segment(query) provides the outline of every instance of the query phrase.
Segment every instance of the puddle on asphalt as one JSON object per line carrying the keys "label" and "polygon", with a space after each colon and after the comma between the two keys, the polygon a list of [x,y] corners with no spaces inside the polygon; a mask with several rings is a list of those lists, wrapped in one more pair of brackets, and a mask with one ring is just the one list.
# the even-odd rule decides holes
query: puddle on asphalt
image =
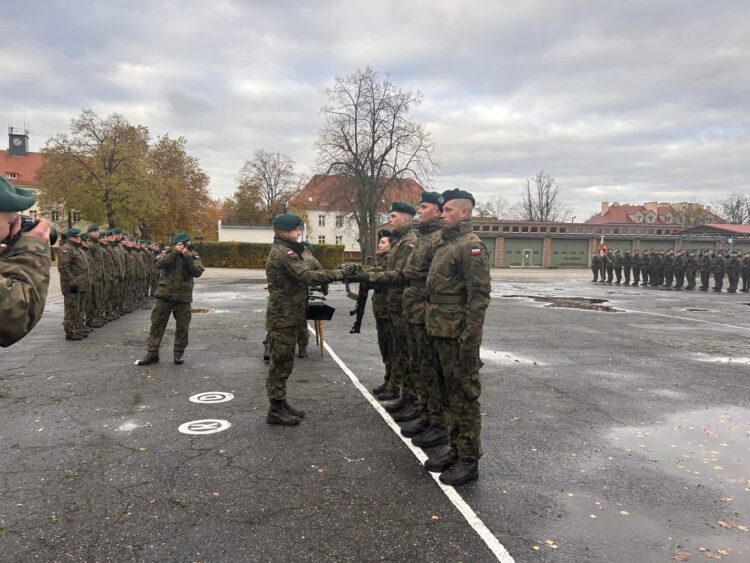
{"label": "puddle on asphalt", "polygon": [[575,297],[557,297],[538,295],[512,294],[506,294],[501,297],[512,298],[525,298],[532,299],[537,302],[548,303],[546,307],[569,308],[586,310],[604,312],[619,312],[623,311],[608,305],[602,305],[609,300],[603,299]]}
{"label": "puddle on asphalt", "polygon": [[[717,552],[721,549],[728,550],[730,561],[750,561],[750,417],[750,409],[729,406],[684,413],[670,417],[668,422],[653,426],[617,428],[610,437],[617,446],[629,455],[640,456],[653,463],[653,467],[683,481],[686,487],[700,486],[715,492],[717,505],[725,507],[724,512],[716,522],[706,520],[706,525],[717,532],[680,539],[682,550],[691,554],[695,558],[707,557],[705,550]],[[626,506],[605,506],[601,500],[593,499],[584,509],[597,517],[609,520],[608,525],[620,528],[637,523],[638,515]],[[671,535],[665,524],[665,538]],[[624,520],[621,511],[629,512]],[[656,525],[645,519],[643,524]]]}
{"label": "puddle on asphalt", "polygon": [[192,308],[190,312],[195,313],[201,314],[199,313],[220,314],[227,313],[230,311],[226,310],[215,309],[205,308]]}
{"label": "puddle on asphalt", "polygon": [[507,352],[490,350],[485,348],[480,348],[480,357],[483,362],[495,365],[509,365],[524,364],[536,366],[546,365],[542,362],[513,354]]}

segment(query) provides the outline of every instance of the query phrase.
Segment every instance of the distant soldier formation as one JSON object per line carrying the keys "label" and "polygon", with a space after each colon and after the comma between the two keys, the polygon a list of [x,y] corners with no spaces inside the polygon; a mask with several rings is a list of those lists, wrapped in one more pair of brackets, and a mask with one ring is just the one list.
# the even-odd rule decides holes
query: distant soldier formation
{"label": "distant soldier formation", "polygon": [[[727,280],[726,293],[750,292],[750,252],[745,252],[742,256],[735,250],[723,252],[706,249],[700,250],[659,250],[649,249],[642,252],[638,250],[621,252],[609,250],[600,252],[592,257],[591,269],[593,276],[592,282],[632,286],[639,286],[676,290],[696,290],[721,292]],[[713,287],[709,286],[713,279]]]}
{"label": "distant soldier formation", "polygon": [[64,315],[63,326],[66,340],[77,341],[83,340],[95,329],[139,308],[156,294],[160,272],[154,262],[162,249],[154,242],[137,240],[128,236],[118,227],[102,230],[96,225],[91,225],[85,233],[74,227],[63,233],[63,240],[58,253],[58,269],[64,302]]}

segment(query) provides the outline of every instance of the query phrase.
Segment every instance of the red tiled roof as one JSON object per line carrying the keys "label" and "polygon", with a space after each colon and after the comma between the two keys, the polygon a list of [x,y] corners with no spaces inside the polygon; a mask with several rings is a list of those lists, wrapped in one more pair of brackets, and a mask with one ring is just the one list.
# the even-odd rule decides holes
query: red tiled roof
{"label": "red tiled roof", "polygon": [[[7,151],[0,151],[0,174],[8,179],[11,184],[19,186],[39,186],[39,181],[37,177],[37,172],[43,163],[43,154],[36,152],[29,152],[24,156],[10,156]],[[8,177],[10,173],[16,173],[18,177],[14,178]]]}
{"label": "red tiled roof", "polygon": [[712,223],[710,224],[700,225],[700,227],[705,228],[715,228],[720,230],[737,234],[750,234],[750,224],[730,224],[720,223],[718,224]]}
{"label": "red tiled roof", "polygon": [[[293,206],[303,209],[322,209],[338,211],[350,211],[351,207],[349,199],[356,191],[351,177],[335,175],[315,175],[292,201]],[[413,179],[393,180],[393,184],[386,189],[382,199],[377,208],[379,213],[388,213],[390,202],[398,200],[405,201],[416,205],[419,201],[423,188]]]}
{"label": "red tiled roof", "polygon": [[[650,211],[643,206],[637,205],[613,205],[608,208],[606,213],[597,215],[586,221],[586,224],[608,224],[612,223],[637,224],[629,216],[640,211],[644,216]],[[648,224],[662,224],[658,217],[654,222]]]}

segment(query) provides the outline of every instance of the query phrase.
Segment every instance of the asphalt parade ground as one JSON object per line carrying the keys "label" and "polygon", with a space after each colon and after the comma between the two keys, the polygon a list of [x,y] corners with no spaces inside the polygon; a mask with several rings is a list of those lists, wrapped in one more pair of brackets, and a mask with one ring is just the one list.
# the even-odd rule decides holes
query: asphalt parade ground
{"label": "asphalt parade ground", "polygon": [[327,301],[338,310],[325,329],[327,352],[321,357],[311,338],[310,357],[297,360],[288,388],[290,403],[308,412],[300,427],[267,426],[262,347],[266,294],[262,271],[234,272],[228,277],[211,270],[196,282],[193,316],[185,365],[172,364],[173,321],[168,327],[159,365],[134,366],[144,352],[151,308],[145,307],[105,326],[80,343],[63,340],[61,299],[49,300],[44,318],[27,338],[0,353],[0,555],[2,562],[59,561],[238,562],[242,561],[585,562],[750,561],[750,296],[591,284],[589,271],[493,271],[493,297],[485,323],[482,378],[483,450],[479,480],[456,489],[444,488],[420,466],[425,453],[411,447],[395,432],[398,428],[367,393],[383,376],[369,303],[361,335],[350,335],[352,302],[335,283]]}

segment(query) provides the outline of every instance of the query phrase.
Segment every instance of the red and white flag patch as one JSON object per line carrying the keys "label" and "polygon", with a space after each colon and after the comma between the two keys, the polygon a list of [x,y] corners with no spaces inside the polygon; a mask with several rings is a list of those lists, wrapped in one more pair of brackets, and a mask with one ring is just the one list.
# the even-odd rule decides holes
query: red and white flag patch
{"label": "red and white flag patch", "polygon": [[481,255],[481,248],[472,248],[470,252],[471,252],[471,255],[476,256]]}

